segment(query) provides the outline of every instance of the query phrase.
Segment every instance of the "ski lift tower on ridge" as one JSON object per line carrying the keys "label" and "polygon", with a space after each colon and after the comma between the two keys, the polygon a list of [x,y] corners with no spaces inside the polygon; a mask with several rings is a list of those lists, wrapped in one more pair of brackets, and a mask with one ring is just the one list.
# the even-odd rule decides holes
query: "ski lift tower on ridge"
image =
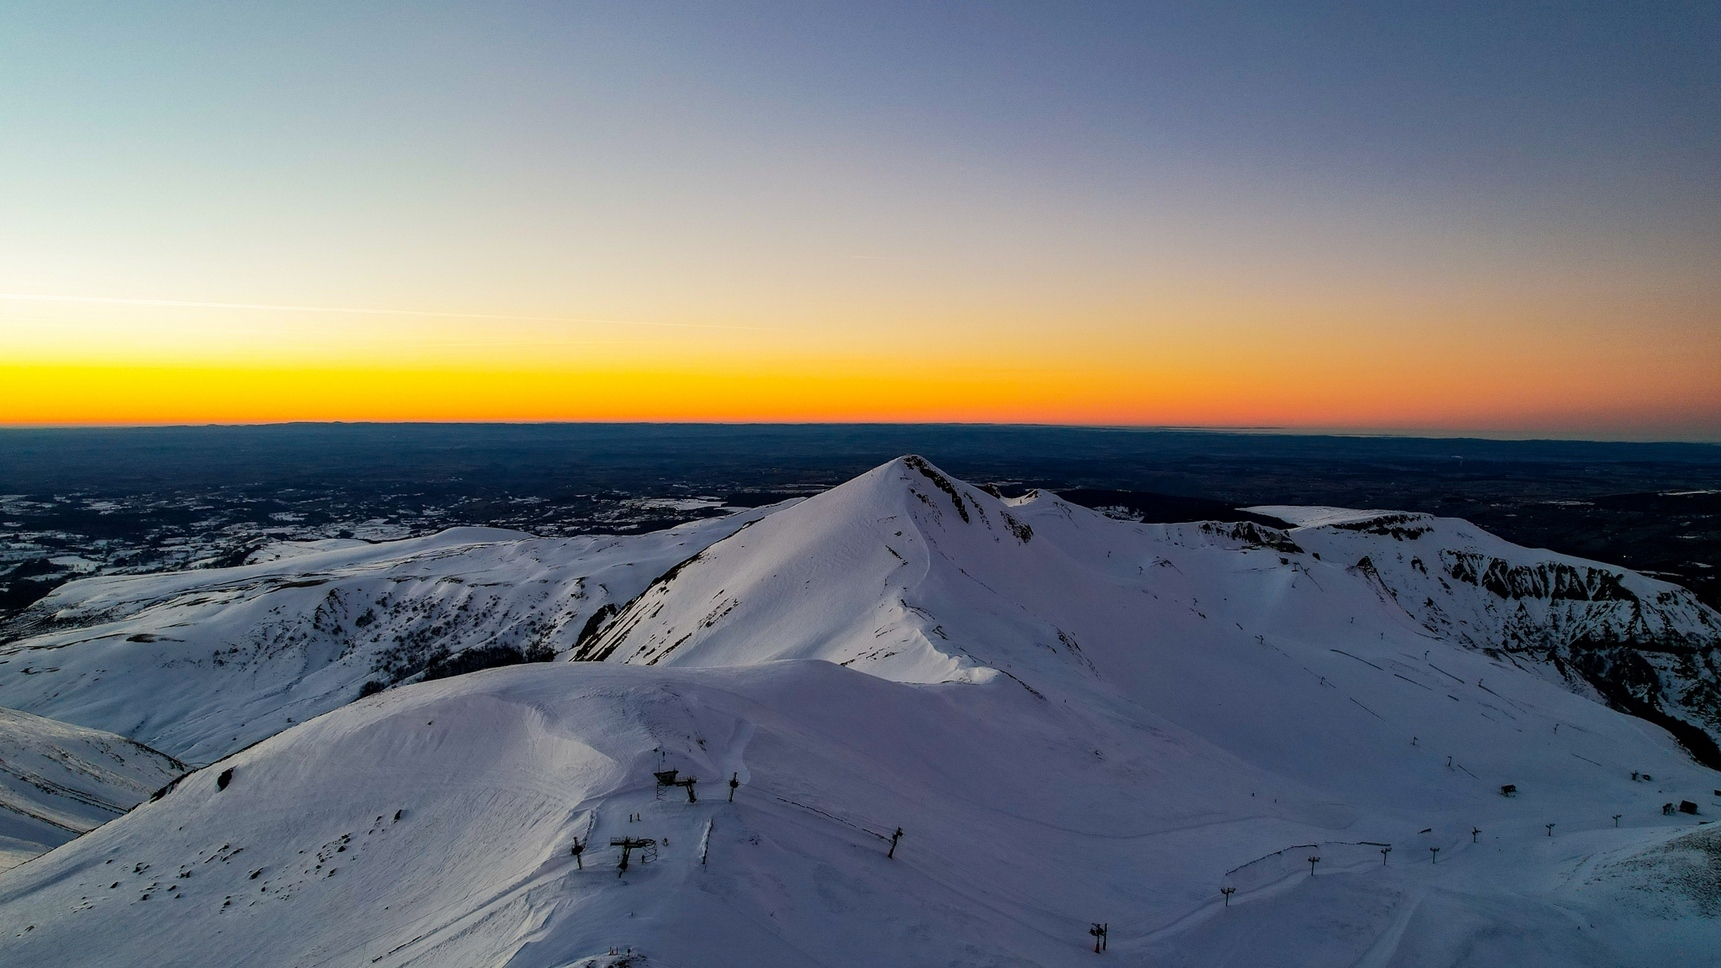
{"label": "ski lift tower on ridge", "polygon": [[676,786],[684,788],[687,792],[689,803],[696,803],[697,799],[694,788],[698,781],[696,776],[679,777],[679,770],[666,768],[664,764],[667,758],[667,752],[660,747],[655,750],[659,758],[658,768],[654,773],[657,782],[656,799],[662,800],[667,789]]}
{"label": "ski lift tower on ridge", "polygon": [[679,771],[675,769],[669,769],[654,772],[657,782],[657,799],[662,799],[665,792],[669,787],[683,787],[686,791],[689,803],[696,803],[695,785],[698,781],[697,777],[690,776],[678,778]]}
{"label": "ski lift tower on ridge", "polygon": [[657,840],[649,838],[613,838],[610,843],[612,847],[622,847],[622,852],[618,869],[618,877],[624,875],[629,866],[631,852],[636,849],[642,851],[641,863],[648,863],[656,859],[656,850]]}

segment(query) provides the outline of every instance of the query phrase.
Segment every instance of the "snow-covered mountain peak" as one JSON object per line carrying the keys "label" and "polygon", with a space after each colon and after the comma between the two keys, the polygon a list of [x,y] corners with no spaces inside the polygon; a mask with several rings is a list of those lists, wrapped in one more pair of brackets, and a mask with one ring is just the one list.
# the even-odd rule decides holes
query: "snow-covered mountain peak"
{"label": "snow-covered mountain peak", "polygon": [[[1254,522],[1130,523],[1040,493],[1011,501],[906,456],[810,499],[635,538],[465,540],[323,549],[264,565],[69,589],[55,607],[89,620],[50,628],[0,651],[0,700],[225,757],[134,812],[0,877],[0,962],[21,965],[168,963],[575,966],[904,964],[1061,965],[1089,956],[1089,926],[1109,923],[1109,951],[1127,964],[1424,964],[1707,965],[1719,940],[1705,864],[1718,843],[1706,821],[1721,775],[1695,761],[1714,727],[1716,618],[1678,589],[1611,567],[1515,546],[1461,521],[1394,512],[1270,509],[1289,531]],[[562,659],[447,676],[514,642],[548,646]]]}
{"label": "snow-covered mountain peak", "polygon": [[[919,455],[908,455],[889,462],[815,499],[833,498],[827,513],[841,514],[847,511],[894,508],[922,528],[949,532],[957,522],[989,532],[988,539],[1001,542],[1006,536],[1024,544],[1032,539],[1032,533],[1012,510],[1012,503],[986,488],[977,487],[952,477]],[[955,521],[946,519],[953,513]]]}
{"label": "snow-covered mountain peak", "polygon": [[954,646],[918,600],[927,585],[971,563],[995,566],[1032,556],[1033,529],[998,497],[948,476],[923,458],[909,456],[889,462],[835,488],[770,515],[706,549],[658,579],[605,628],[575,649],[575,659],[608,659],[639,664],[741,665],[780,659],[824,659],[902,681],[969,680],[984,665]]}
{"label": "snow-covered mountain peak", "polygon": [[[1249,521],[1146,525],[1118,521],[1045,493],[1012,503],[911,456],[886,463],[846,484],[765,517],[668,572],[575,650],[573,657],[652,665],[743,665],[783,659],[820,659],[903,682],[975,681],[1003,673],[1037,694],[1123,693],[1185,660],[1191,642],[1246,644],[1288,637],[1304,641],[1370,639],[1378,646],[1432,638],[1518,662],[1555,682],[1667,725],[1706,762],[1715,758],[1707,734],[1721,730],[1714,666],[1721,651],[1721,619],[1684,590],[1606,566],[1512,545],[1466,522],[1412,512],[1263,508],[1275,517],[1304,523],[1288,532]],[[1626,691],[1604,692],[1614,670],[1625,672]]]}

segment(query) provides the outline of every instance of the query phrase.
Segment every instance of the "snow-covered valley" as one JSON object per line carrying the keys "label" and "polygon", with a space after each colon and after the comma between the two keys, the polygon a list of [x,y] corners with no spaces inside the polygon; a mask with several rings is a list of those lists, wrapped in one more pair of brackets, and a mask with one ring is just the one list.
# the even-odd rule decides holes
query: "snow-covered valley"
{"label": "snow-covered valley", "polygon": [[534,538],[524,533],[472,528],[451,529],[434,536],[373,544],[355,541],[280,546],[243,567],[89,579],[64,585],[26,614],[36,632],[0,650],[0,705],[119,733],[201,766],[352,700],[366,682],[417,678],[436,657],[485,648],[569,650],[593,615],[625,603],[668,567],[744,526],[761,512],[751,511],[636,537]]}
{"label": "snow-covered valley", "polygon": [[126,738],[0,707],[0,871],[12,867],[122,815],[189,770],[185,764]]}
{"label": "snow-covered valley", "polygon": [[[1256,508],[1295,527],[1221,522],[1150,526],[1115,520],[1040,492],[1009,500],[905,457],[815,497],[632,538],[552,540],[472,528],[404,542],[308,547],[239,568],[72,582],[33,609],[33,633],[0,649],[0,705],[129,738],[204,768],[122,817],[0,876],[0,961],[9,964],[504,965],[1064,965],[1094,957],[1090,926],[1106,924],[1106,957],[1138,965],[1710,965],[1721,943],[1721,774],[1712,769],[1721,723],[1721,618],[1682,589],[1619,569],[1511,545],[1458,520],[1337,509]],[[486,648],[556,657],[427,681],[438,668]],[[664,786],[653,773],[672,769],[698,786]]]}

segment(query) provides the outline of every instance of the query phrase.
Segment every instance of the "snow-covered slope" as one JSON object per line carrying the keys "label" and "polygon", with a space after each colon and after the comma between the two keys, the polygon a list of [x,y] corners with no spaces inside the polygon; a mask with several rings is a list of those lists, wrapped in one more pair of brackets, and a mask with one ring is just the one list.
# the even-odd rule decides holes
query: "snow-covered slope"
{"label": "snow-covered slope", "polygon": [[186,767],[177,760],[118,736],[0,708],[0,870],[13,867],[127,812],[185,772]]}
{"label": "snow-covered slope", "polygon": [[1297,543],[1369,581],[1431,633],[1556,677],[1574,688],[1670,729],[1707,764],[1721,769],[1721,658],[1721,618],[1686,589],[1617,567],[1513,545],[1462,520],[1407,513],[1319,508],[1266,507],[1251,509],[1300,524],[1289,534]]}
{"label": "snow-covered slope", "polygon": [[641,536],[540,539],[516,532],[462,527],[424,538],[382,543],[331,542],[327,548],[298,548],[251,565],[148,576],[92,578],[63,585],[24,616],[25,637],[0,647],[0,704],[127,736],[190,762],[206,763],[354,699],[366,681],[387,685],[419,676],[432,664],[474,649],[559,651],[570,648],[593,615],[626,602],[666,569],[766,512],[762,508]]}
{"label": "snow-covered slope", "polygon": [[[1450,581],[1472,639],[1429,625],[1344,545],[1253,525],[1120,523],[1043,493],[1007,502],[909,458],[685,548],[606,623],[581,622],[572,657],[400,686],[302,723],[182,780],[171,793],[0,878],[0,964],[573,965],[1069,965],[1091,957],[1093,922],[1109,924],[1108,955],[1130,965],[1709,965],[1721,943],[1714,826],[1721,775],[1695,762],[1669,733],[1575,691],[1552,664],[1480,638],[1483,585]],[[1389,559],[1401,538],[1340,528],[1334,542],[1356,537]],[[1703,620],[1656,613],[1703,650]],[[652,774],[698,776],[697,803]],[[653,840],[619,873],[623,839]]]}
{"label": "snow-covered slope", "polygon": [[1197,684],[1223,694],[1231,668],[1210,678],[1188,643],[1271,649],[1370,640],[1416,653],[1423,638],[1439,638],[1597,695],[1670,728],[1706,763],[1721,765],[1712,740],[1721,732],[1721,618],[1683,589],[1614,568],[1509,544],[1465,522],[1414,515],[1320,509],[1262,508],[1263,513],[1318,522],[1286,533],[1254,524],[1135,525],[1118,522],[1041,492],[1012,503],[954,480],[916,457],[893,462],[799,506],[785,509],[714,545],[646,591],[575,656],[650,664],[726,665],[782,658],[821,658],[901,681],[971,680],[1003,672],[1036,689],[1056,679],[1120,689],[1139,701],[1167,682],[1179,691]]}
{"label": "snow-covered slope", "polygon": [[[1505,701],[1525,705],[1524,723],[1554,720],[1589,737],[1597,767],[1560,754],[1557,737],[1468,724],[1466,734],[1512,746],[1450,771],[1433,743],[1418,749],[1384,726],[1288,764],[1185,730],[1145,709],[1037,697],[1012,683],[905,685],[816,661],[705,669],[574,663],[504,668],[390,691],[302,725],[190,777],[168,796],[0,879],[0,960],[7,964],[496,965],[543,968],[614,963],[605,954],[633,949],[635,965],[1067,965],[1083,956],[1090,921],[1110,924],[1109,953],[1127,964],[1452,964],[1468,949],[1471,964],[1704,965],[1721,932],[1696,914],[1706,901],[1668,876],[1711,844],[1677,845],[1692,824],[1659,814],[1664,792],[1713,779],[1631,720],[1528,676],[1502,684]],[[1282,729],[1317,737],[1347,702],[1312,683],[1287,690],[1305,708],[1266,712]],[[660,798],[651,772],[663,766],[699,777],[697,804],[672,787]],[[654,857],[636,851],[619,877],[619,838],[654,839]],[[1521,793],[1501,798],[1493,772],[1509,768]],[[1656,772],[1657,785],[1630,782],[1627,763]],[[889,860],[887,835],[900,826],[906,834]],[[1395,845],[1387,866],[1370,840]],[[731,805],[724,780],[741,782]],[[1226,908],[1219,887],[1239,889]]]}

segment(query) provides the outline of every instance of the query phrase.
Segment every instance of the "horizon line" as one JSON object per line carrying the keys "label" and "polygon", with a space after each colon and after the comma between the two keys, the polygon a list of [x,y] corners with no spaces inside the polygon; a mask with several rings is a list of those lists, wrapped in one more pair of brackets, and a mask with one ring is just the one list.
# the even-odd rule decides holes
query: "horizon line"
{"label": "horizon line", "polygon": [[659,426],[663,427],[906,428],[1032,429],[1265,436],[1378,439],[1621,444],[1721,447],[1721,438],[1626,436],[1588,436],[1535,431],[1417,428],[1399,430],[1341,427],[1161,425],[1157,424],[1051,423],[1002,421],[764,420],[357,420],[310,420],[105,423],[0,423],[0,433],[21,431],[259,429],[278,427],[498,427]]}

